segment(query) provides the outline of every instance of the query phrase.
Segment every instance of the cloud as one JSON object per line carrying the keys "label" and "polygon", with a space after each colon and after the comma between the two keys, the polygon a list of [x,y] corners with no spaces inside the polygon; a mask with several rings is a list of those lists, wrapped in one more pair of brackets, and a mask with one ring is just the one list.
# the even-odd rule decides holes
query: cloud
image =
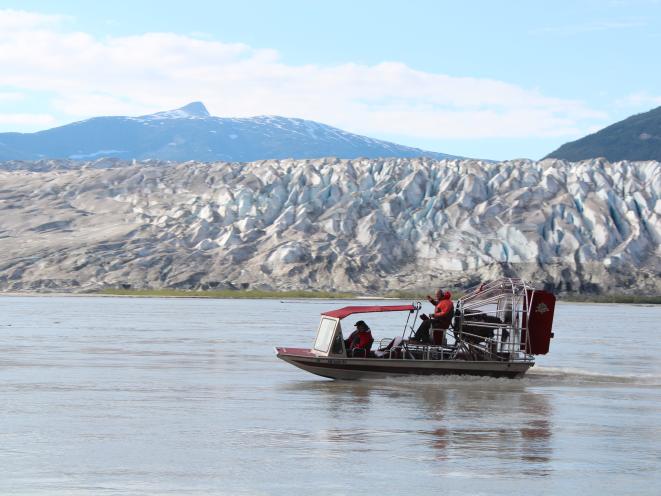
{"label": "cloud", "polygon": [[56,120],[53,115],[47,114],[17,113],[0,113],[0,124],[5,125],[7,124],[12,125],[17,125],[24,126],[22,125],[39,126],[50,126],[56,124]]}
{"label": "cloud", "polygon": [[1,92],[0,90],[0,103],[5,102],[12,102],[19,101],[25,98],[25,94],[18,92]]}
{"label": "cloud", "polygon": [[439,139],[513,138],[575,136],[594,123],[608,118],[604,113],[595,111],[578,101],[549,97],[536,90],[493,79],[452,76],[415,70],[401,63],[385,61],[374,65],[347,63],[335,65],[292,65],[282,62],[276,50],[256,49],[241,43],[224,43],[210,39],[171,33],[153,33],[99,39],[88,33],[66,30],[63,17],[5,10],[0,12],[0,38],[0,87],[51,95],[49,112],[57,112],[71,119],[102,115],[134,115],[178,107],[192,100],[203,100],[213,115],[238,116],[273,114],[313,119],[353,131],[379,136],[392,135]]}
{"label": "cloud", "polygon": [[34,28],[39,28],[61,24],[64,21],[70,19],[68,16],[58,15],[49,15],[32,12],[7,9],[5,10],[0,10],[0,30],[6,34],[11,32]]}

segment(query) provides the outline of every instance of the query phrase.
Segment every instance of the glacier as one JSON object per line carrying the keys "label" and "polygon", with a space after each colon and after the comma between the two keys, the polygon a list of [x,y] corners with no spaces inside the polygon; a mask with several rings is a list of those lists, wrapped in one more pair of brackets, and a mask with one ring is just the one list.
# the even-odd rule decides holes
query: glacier
{"label": "glacier", "polygon": [[97,160],[85,162],[54,160],[0,162],[0,291],[95,291],[106,287],[211,289],[216,288],[311,289],[379,294],[390,291],[426,289],[440,285],[463,288],[501,276],[522,276],[560,293],[660,294],[661,162],[609,162],[601,158],[573,163],[555,159],[494,162],[474,160],[437,160],[421,158],[365,159],[326,158],[303,160],[266,160],[246,163]]}

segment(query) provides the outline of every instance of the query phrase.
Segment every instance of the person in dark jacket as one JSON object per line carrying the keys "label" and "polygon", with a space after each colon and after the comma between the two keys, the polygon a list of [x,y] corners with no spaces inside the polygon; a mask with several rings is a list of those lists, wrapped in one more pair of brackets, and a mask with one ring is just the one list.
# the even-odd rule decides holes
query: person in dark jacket
{"label": "person in dark jacket", "polygon": [[373,339],[370,329],[364,321],[361,320],[355,323],[356,329],[345,341],[345,346],[350,356],[354,350],[364,350],[369,351],[373,343]]}
{"label": "person in dark jacket", "polygon": [[422,322],[413,337],[413,340],[423,344],[431,344],[430,328],[447,330],[451,325],[454,314],[454,306],[452,301],[450,292],[438,289],[435,294],[435,299],[428,295],[427,296],[428,301],[434,305],[434,312],[429,315],[423,314],[420,317]]}

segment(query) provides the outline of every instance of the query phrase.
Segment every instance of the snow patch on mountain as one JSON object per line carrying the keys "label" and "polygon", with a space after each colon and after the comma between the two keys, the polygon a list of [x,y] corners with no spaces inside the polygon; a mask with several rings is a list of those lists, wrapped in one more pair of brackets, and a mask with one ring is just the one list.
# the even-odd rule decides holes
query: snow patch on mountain
{"label": "snow patch on mountain", "polygon": [[94,152],[83,154],[71,154],[68,158],[75,160],[91,159],[99,157],[107,157],[120,154],[125,153],[125,150],[99,150]]}

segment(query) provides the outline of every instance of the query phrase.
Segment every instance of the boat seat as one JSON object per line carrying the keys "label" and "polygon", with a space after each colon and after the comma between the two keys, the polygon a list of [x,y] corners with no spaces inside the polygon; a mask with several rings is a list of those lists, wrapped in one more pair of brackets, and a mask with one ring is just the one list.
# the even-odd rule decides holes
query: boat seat
{"label": "boat seat", "polygon": [[368,357],[371,355],[373,356],[370,351],[374,342],[374,338],[371,338],[364,348],[352,348],[348,354],[352,357],[364,357],[362,358]]}
{"label": "boat seat", "polygon": [[402,336],[397,336],[391,340],[387,345],[374,352],[374,356],[378,358],[390,358],[397,357],[398,352],[403,340]]}
{"label": "boat seat", "polygon": [[397,347],[401,345],[403,341],[403,340],[401,336],[397,336],[390,341],[387,346],[384,347],[379,349],[379,351],[387,351],[393,348],[393,347]]}

